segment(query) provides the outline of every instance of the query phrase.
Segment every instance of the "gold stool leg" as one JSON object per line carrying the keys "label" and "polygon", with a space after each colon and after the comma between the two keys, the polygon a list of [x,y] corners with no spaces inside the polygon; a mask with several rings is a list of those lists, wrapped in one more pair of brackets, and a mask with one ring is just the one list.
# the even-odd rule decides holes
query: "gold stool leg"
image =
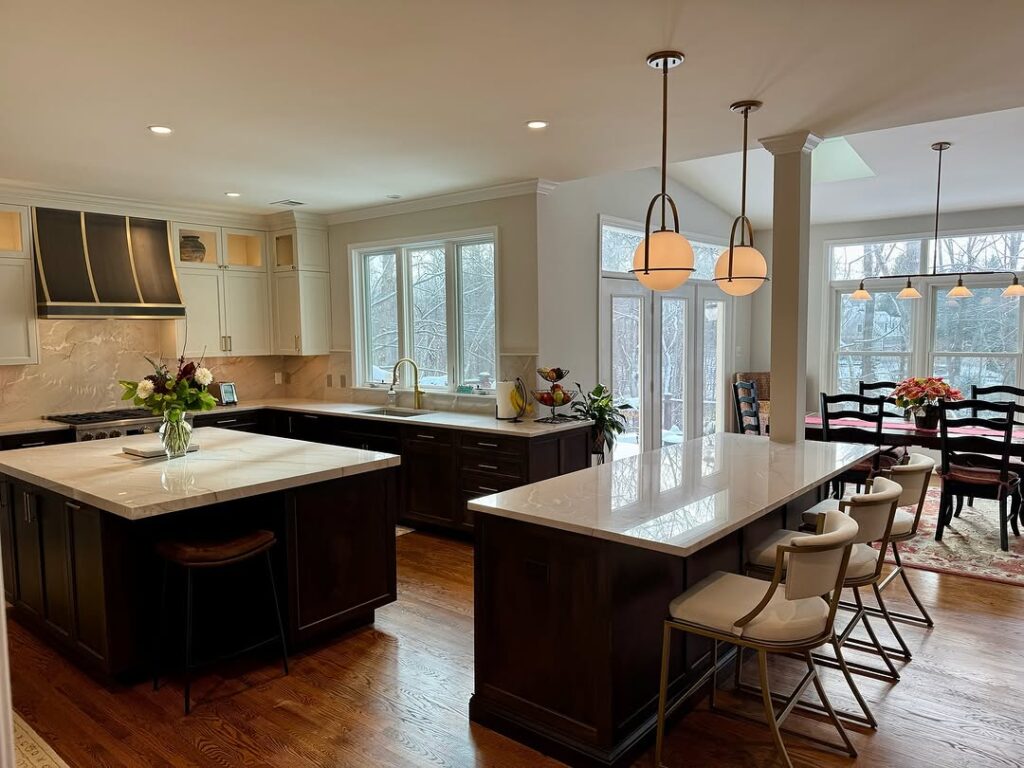
{"label": "gold stool leg", "polygon": [[858,753],[854,747],[842,723],[833,709],[818,675],[814,662],[812,654],[808,650],[805,655],[808,667],[813,676],[812,679],[816,689],[818,696],[832,723],[835,727],[846,748],[847,753],[852,757],[856,757]]}
{"label": "gold stool leg", "polygon": [[757,650],[762,695],[766,718],[779,754],[787,768],[794,768],[782,739],[778,721],[775,714],[774,706],[769,684],[767,664],[767,653],[763,650]]}

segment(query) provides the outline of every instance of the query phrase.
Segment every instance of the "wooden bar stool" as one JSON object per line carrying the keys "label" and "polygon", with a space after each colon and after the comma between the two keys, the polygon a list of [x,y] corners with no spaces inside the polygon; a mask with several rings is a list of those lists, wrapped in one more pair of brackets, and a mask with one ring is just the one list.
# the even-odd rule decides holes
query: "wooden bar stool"
{"label": "wooden bar stool", "polygon": [[266,530],[256,530],[236,537],[214,541],[193,541],[165,540],[158,543],[156,549],[163,561],[163,570],[159,613],[157,618],[154,651],[153,689],[158,691],[161,671],[161,651],[164,617],[166,610],[169,570],[172,564],[184,569],[186,580],[186,604],[184,674],[184,712],[190,714],[191,671],[195,668],[192,657],[193,629],[193,574],[198,569],[210,570],[229,566],[250,560],[262,554],[265,558],[278,634],[230,655],[239,655],[279,640],[282,652],[284,673],[288,674],[288,655],[278,596],[269,550],[277,543],[274,533]]}

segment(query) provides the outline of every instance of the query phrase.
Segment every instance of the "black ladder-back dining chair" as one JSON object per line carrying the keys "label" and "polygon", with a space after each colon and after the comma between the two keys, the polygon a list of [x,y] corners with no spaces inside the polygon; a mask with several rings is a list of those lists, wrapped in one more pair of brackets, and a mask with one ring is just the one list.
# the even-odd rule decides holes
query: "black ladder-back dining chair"
{"label": "black ladder-back dining chair", "polygon": [[[955,497],[983,498],[997,501],[999,506],[1000,549],[1008,551],[1008,524],[1012,524],[1014,534],[1019,536],[1018,522],[1020,474],[1011,470],[1010,451],[1013,434],[1014,418],[1020,407],[1014,403],[973,400],[940,401],[940,424],[942,492],[935,536],[936,541],[942,541],[944,528],[953,522]],[[991,431],[992,435],[960,434],[952,430],[966,427],[982,428]],[[974,416],[978,410],[994,413],[995,417]],[[964,416],[956,416],[958,412],[969,412]],[[1012,509],[1007,508],[1012,501]]]}
{"label": "black ladder-back dining chair", "polygon": [[[885,403],[884,410],[887,417],[904,419],[904,411],[896,406],[895,398],[891,396],[892,391],[898,386],[898,382],[888,381],[867,382],[859,381],[858,385],[859,395],[867,397],[883,397]],[[888,446],[883,448],[882,452],[884,456],[899,463],[904,463],[910,455],[904,446]]]}
{"label": "black ladder-back dining chair", "polygon": [[[1015,402],[1019,404],[1024,404],[1024,389],[1010,385],[997,385],[985,386],[971,385],[971,399],[985,401],[992,400],[998,402]],[[963,497],[958,497],[955,516],[959,517],[963,507]],[[1020,474],[1020,470],[1024,470],[1024,466],[1015,461],[1010,467]],[[978,416],[979,412],[983,412],[988,409],[976,408],[972,410],[972,416]],[[1014,423],[1018,426],[1024,426],[1024,421],[1014,416]],[[969,506],[973,506],[974,498],[969,496],[967,502]],[[1005,396],[991,398],[990,395]]]}
{"label": "black ladder-back dining chair", "polygon": [[738,381],[733,383],[736,415],[737,431],[742,434],[762,435],[760,413],[756,381]]}
{"label": "black ladder-back dining chair", "polygon": [[[846,394],[828,395],[822,391],[820,395],[820,406],[823,442],[843,442],[873,445],[882,449],[882,429],[885,416],[885,398]],[[833,481],[834,496],[841,499],[845,492],[845,486],[848,482],[861,487],[882,468],[894,465],[896,460],[879,453],[872,457],[861,461]],[[845,419],[851,419],[870,423],[872,427],[833,423]]]}

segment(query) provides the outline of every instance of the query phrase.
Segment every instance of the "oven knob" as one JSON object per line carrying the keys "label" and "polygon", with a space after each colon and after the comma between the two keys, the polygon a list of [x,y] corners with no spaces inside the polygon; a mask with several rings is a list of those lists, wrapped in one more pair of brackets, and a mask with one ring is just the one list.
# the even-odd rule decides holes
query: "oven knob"
{"label": "oven knob", "polygon": [[104,431],[97,431],[94,435],[95,440],[96,439],[104,439],[108,437],[108,433]]}
{"label": "oven knob", "polygon": [[114,429],[109,432],[109,437],[113,438],[122,436],[122,432],[119,430]]}
{"label": "oven knob", "polygon": [[145,425],[139,429],[140,434],[150,434],[155,432],[157,430],[153,426]]}
{"label": "oven knob", "polygon": [[90,441],[94,439],[94,434],[86,432],[80,435],[78,439],[81,441]]}

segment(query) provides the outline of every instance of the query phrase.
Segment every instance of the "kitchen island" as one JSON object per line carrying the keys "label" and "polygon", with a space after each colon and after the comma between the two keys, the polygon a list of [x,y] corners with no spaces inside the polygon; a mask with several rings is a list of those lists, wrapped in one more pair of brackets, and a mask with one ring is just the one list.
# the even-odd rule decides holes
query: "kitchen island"
{"label": "kitchen island", "polygon": [[[471,719],[576,766],[626,766],[653,738],[658,691],[662,627],[670,600],[715,570],[743,572],[747,549],[780,527],[796,528],[802,512],[824,497],[826,482],[877,450],[871,447],[837,443],[776,444],[766,438],[720,433],[471,501],[476,517],[475,556],[475,688],[470,704]],[[696,698],[710,663],[710,641],[676,632],[669,696]]]}
{"label": "kitchen island", "polygon": [[[176,460],[134,458],[122,452],[123,446],[150,447],[160,444],[157,435],[147,435],[9,451],[0,454],[0,523],[6,596],[15,618],[53,642],[82,665],[108,677],[130,676],[147,670],[159,597],[159,564],[154,545],[165,538],[201,538],[261,528],[272,530],[279,540],[271,553],[291,647],[322,639],[373,621],[375,609],[396,599],[395,526],[398,505],[396,479],[400,457],[391,454],[212,428],[199,428],[193,433],[200,450]],[[252,577],[241,569],[235,578],[206,586],[198,626],[215,627],[216,642],[227,647],[266,628],[266,594],[252,587]]]}

